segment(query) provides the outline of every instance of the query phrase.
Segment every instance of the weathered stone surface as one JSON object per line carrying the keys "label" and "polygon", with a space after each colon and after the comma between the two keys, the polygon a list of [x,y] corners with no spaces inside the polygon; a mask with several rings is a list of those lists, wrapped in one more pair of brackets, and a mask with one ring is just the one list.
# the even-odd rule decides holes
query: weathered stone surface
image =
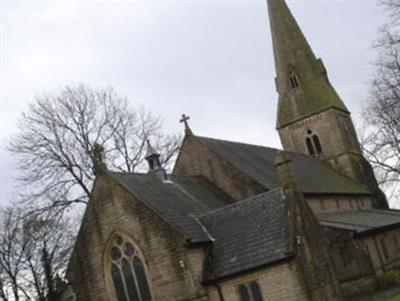
{"label": "weathered stone surface", "polygon": [[123,233],[133,240],[141,251],[144,257],[152,293],[155,300],[184,300],[204,295],[206,292],[205,288],[199,285],[202,267],[202,253],[197,249],[188,250],[185,246],[185,241],[181,234],[177,232],[150,210],[106,175],[98,176],[93,192],[93,197],[88,206],[77,243],[69,271],[70,280],[80,301],[99,300],[112,300],[113,290],[107,269],[108,264],[105,252],[109,239],[116,233]]}

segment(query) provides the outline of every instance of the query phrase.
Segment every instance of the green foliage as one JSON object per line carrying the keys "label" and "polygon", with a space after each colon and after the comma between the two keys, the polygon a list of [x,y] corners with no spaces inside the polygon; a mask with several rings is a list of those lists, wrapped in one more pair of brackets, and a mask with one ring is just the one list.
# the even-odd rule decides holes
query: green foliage
{"label": "green foliage", "polygon": [[[400,269],[394,269],[396,270],[392,270],[384,272],[382,275],[378,276],[378,281],[381,286],[386,287],[398,285],[400,285]],[[400,299],[398,299],[399,301],[400,301]]]}

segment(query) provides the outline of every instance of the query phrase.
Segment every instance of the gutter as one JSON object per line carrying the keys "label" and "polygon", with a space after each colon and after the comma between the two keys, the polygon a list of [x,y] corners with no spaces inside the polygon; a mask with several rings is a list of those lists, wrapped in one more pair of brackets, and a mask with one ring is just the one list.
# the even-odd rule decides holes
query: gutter
{"label": "gutter", "polygon": [[366,236],[377,234],[387,231],[393,230],[400,229],[400,222],[397,222],[395,223],[379,227],[372,228],[367,230],[364,230],[360,232],[355,232],[353,236],[356,238],[362,238]]}

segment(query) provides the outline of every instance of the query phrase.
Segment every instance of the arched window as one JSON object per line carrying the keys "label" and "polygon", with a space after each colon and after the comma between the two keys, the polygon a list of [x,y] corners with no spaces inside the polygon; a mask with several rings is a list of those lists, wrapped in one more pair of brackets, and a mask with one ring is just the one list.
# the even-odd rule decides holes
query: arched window
{"label": "arched window", "polygon": [[262,301],[264,300],[262,294],[261,289],[257,281],[253,281],[251,282],[246,284],[242,284],[238,286],[238,293],[240,301]]}
{"label": "arched window", "polygon": [[306,144],[307,150],[310,156],[311,155],[313,156],[318,155],[322,155],[323,153],[323,151],[322,146],[320,142],[319,137],[310,130],[307,131]]}
{"label": "arched window", "polygon": [[289,74],[289,84],[292,89],[297,89],[300,85],[299,79],[297,75],[292,71]]}
{"label": "arched window", "polygon": [[317,154],[320,155],[323,153],[322,147],[319,139],[317,135],[313,135],[313,141],[315,148]]}
{"label": "arched window", "polygon": [[313,144],[310,138],[308,136],[306,139],[306,143],[308,151],[309,154],[311,155],[315,155],[315,152]]}
{"label": "arched window", "polygon": [[115,295],[118,301],[151,301],[152,299],[143,261],[138,250],[131,241],[121,235],[117,235],[112,240],[108,255],[109,266],[108,267]]}

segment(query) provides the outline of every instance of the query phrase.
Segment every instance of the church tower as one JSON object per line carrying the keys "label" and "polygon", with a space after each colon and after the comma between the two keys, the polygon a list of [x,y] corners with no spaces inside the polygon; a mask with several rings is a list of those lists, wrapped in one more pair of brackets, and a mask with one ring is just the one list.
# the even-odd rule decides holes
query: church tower
{"label": "church tower", "polygon": [[[268,0],[269,11],[276,70],[276,87],[279,95],[277,127],[284,150],[309,154],[331,162],[338,170],[346,169],[342,157],[352,155],[361,157],[361,151],[349,111],[329,81],[326,70],[322,61],[316,57],[284,0]],[[350,170],[343,172],[352,174]]]}
{"label": "church tower", "polygon": [[284,0],[267,0],[274,53],[276,73],[276,87],[279,95],[277,127],[284,150],[316,156],[327,162],[340,172],[363,183],[374,190],[379,190],[372,168],[363,156],[349,111],[329,80],[326,69],[321,59],[317,58]]}

